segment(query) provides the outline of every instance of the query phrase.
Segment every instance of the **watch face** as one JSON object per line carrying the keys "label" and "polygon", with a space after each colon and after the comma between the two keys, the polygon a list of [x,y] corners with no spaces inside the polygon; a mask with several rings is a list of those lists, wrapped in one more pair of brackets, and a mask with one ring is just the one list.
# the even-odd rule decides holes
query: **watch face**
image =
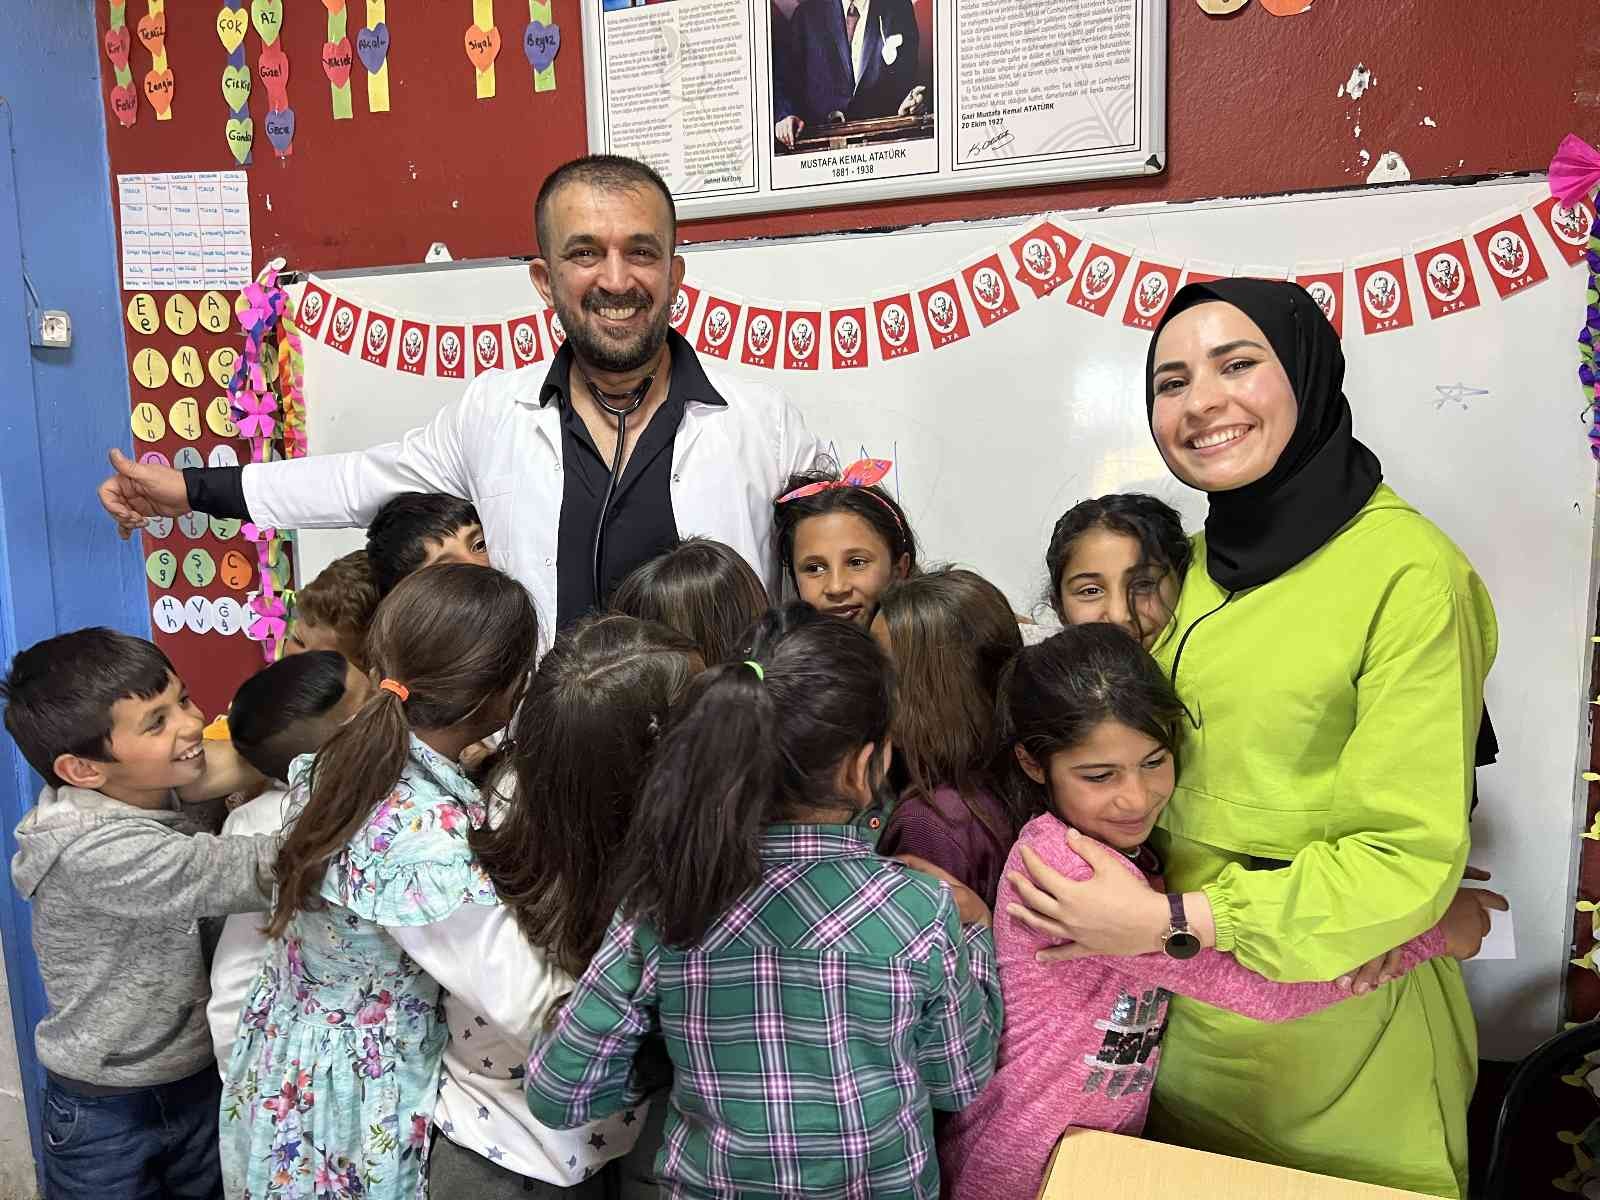
{"label": "watch face", "polygon": [[1164,944],[1165,953],[1170,957],[1180,960],[1190,959],[1199,953],[1202,947],[1199,938],[1190,931],[1172,931],[1166,938]]}

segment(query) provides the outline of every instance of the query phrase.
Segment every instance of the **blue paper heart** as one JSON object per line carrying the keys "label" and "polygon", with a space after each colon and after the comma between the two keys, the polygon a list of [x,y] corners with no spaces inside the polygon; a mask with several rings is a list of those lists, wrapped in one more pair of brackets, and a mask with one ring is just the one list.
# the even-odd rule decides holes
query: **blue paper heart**
{"label": "blue paper heart", "polygon": [[357,35],[356,44],[358,56],[369,73],[375,73],[382,68],[389,50],[390,38],[386,23],[381,22],[375,27],[361,29]]}
{"label": "blue paper heart", "polygon": [[295,115],[292,107],[280,110],[270,111],[265,115],[264,126],[269,140],[279,155],[284,156],[293,140],[295,125]]}
{"label": "blue paper heart", "polygon": [[524,52],[534,71],[542,71],[551,65],[560,48],[560,25],[553,24],[547,25],[538,21],[531,21],[526,28],[524,38]]}

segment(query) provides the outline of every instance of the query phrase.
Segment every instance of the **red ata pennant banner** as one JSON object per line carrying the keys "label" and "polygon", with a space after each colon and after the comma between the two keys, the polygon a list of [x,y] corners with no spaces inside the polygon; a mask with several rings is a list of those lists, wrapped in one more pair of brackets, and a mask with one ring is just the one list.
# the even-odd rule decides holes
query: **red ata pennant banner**
{"label": "red ata pennant banner", "polygon": [[1342,268],[1321,269],[1313,267],[1297,268],[1292,277],[1293,282],[1299,284],[1319,307],[1338,335],[1342,338],[1344,287],[1344,272]]}
{"label": "red ata pennant banner", "polygon": [[462,379],[466,377],[467,355],[465,326],[441,326],[435,329],[435,376],[443,378]]}
{"label": "red ata pennant banner", "polygon": [[999,254],[994,254],[965,268],[961,274],[974,310],[982,327],[986,328],[1017,311],[1018,303],[1007,278]]}
{"label": "red ata pennant banner", "polygon": [[331,315],[328,319],[324,337],[325,343],[345,354],[350,353],[357,333],[362,310],[345,300],[340,298],[335,300]]}
{"label": "red ata pennant banner", "polygon": [[830,339],[832,355],[832,366],[834,370],[861,368],[868,366],[867,340],[865,336],[866,309],[858,307],[831,311],[829,315]]}
{"label": "red ata pennant banner", "polygon": [[1012,242],[1009,247],[1018,264],[1016,279],[1031,289],[1036,298],[1041,298],[1071,280],[1070,262],[1082,241],[1050,220],[1043,220],[1031,230]]}
{"label": "red ata pennant banner", "polygon": [[387,367],[392,347],[395,318],[369,310],[361,347],[360,356],[364,361],[380,367]]}
{"label": "red ata pennant banner", "polygon": [[700,294],[700,289],[686,283],[681,285],[674,299],[669,318],[669,325],[681,335],[687,337],[689,328]]}
{"label": "red ata pennant banner", "polygon": [[1106,315],[1117,288],[1129,265],[1129,255],[1095,242],[1086,252],[1083,263],[1069,295],[1069,303],[1100,316]]}
{"label": "red ata pennant banner", "polygon": [[559,317],[553,309],[546,309],[544,315],[553,355],[559,352],[565,342],[565,332]]}
{"label": "red ata pennant banner", "polygon": [[507,323],[508,344],[512,368],[522,368],[532,365],[544,357],[542,341],[539,331],[540,320],[536,314],[528,314],[513,319]]}
{"label": "red ata pennant banner", "polygon": [[503,352],[504,338],[503,325],[497,324],[475,324],[471,327],[474,368],[474,375],[480,375],[488,370],[503,368],[504,364]]}
{"label": "red ata pennant banner", "polygon": [[749,365],[772,369],[776,366],[782,317],[782,311],[752,307],[746,313],[745,332],[739,361]]}
{"label": "red ata pennant banner", "polygon": [[788,370],[814,371],[818,369],[820,358],[820,340],[821,313],[817,311],[791,311],[786,314],[784,325],[784,340],[783,367]]}
{"label": "red ata pennant banner", "polygon": [[1563,206],[1556,197],[1550,196],[1533,209],[1568,265],[1576,265],[1584,259],[1595,214],[1591,201],[1581,199],[1572,207]]}
{"label": "red ata pennant banner", "polygon": [[1364,331],[1368,335],[1409,327],[1414,323],[1403,259],[1398,257],[1354,267],[1355,282]]}
{"label": "red ata pennant banner", "polygon": [[708,353],[727,360],[734,345],[733,336],[742,309],[739,304],[708,295],[695,349],[702,353]]}
{"label": "red ata pennant banner", "polygon": [[402,320],[399,333],[398,351],[394,366],[400,371],[420,376],[425,372],[431,332],[431,326],[417,322]]}
{"label": "red ata pennant banner", "polygon": [[912,316],[909,293],[874,301],[872,306],[874,321],[877,328],[881,359],[885,361],[917,353],[920,349]]}
{"label": "red ata pennant banner", "polygon": [[1522,214],[1516,213],[1472,234],[1498,295],[1503,299],[1545,280],[1548,276],[1540,255],[1532,243],[1526,222]]}
{"label": "red ata pennant banner", "polygon": [[302,333],[312,337],[318,337],[324,319],[330,306],[330,297],[326,290],[308,281],[303,291],[295,316],[295,321]]}
{"label": "red ata pennant banner", "polygon": [[1431,319],[1436,319],[1478,307],[1480,300],[1472,270],[1470,266],[1464,238],[1459,237],[1436,245],[1422,244],[1414,250],[1413,257],[1422,286],[1422,296]]}
{"label": "red ata pennant banner", "polygon": [[930,349],[937,349],[966,338],[971,331],[958,294],[955,278],[951,278],[932,287],[919,290],[918,297],[928,334]]}
{"label": "red ata pennant banner", "polygon": [[1132,272],[1133,282],[1122,319],[1126,326],[1142,329],[1153,330],[1170,303],[1177,286],[1180,268],[1156,262],[1140,261]]}

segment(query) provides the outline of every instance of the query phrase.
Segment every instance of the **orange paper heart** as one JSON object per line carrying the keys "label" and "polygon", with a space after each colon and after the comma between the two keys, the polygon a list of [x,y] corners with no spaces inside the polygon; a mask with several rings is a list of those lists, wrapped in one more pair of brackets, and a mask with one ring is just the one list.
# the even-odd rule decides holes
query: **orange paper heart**
{"label": "orange paper heart", "polygon": [[486,31],[474,24],[466,31],[465,38],[466,53],[477,71],[482,72],[487,70],[491,67],[501,48],[501,36],[496,26]]}
{"label": "orange paper heart", "polygon": [[323,3],[330,13],[336,14],[344,10],[346,6],[346,0],[323,0]]}
{"label": "orange paper heart", "polygon": [[138,21],[137,32],[141,42],[153,56],[162,54],[164,50],[164,41],[166,30],[166,22],[164,14],[148,14]]}
{"label": "orange paper heart", "polygon": [[174,77],[171,69],[159,71],[153,70],[147,73],[144,80],[144,88],[146,96],[153,109],[159,114],[166,112],[171,107],[174,90]]}

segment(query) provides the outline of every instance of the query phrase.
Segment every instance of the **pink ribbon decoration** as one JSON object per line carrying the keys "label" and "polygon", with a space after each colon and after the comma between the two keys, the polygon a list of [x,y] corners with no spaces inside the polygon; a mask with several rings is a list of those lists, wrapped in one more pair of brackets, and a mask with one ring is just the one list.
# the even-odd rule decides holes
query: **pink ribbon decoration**
{"label": "pink ribbon decoration", "polygon": [[877,484],[887,476],[893,465],[892,460],[872,459],[860,459],[846,468],[840,479],[815,482],[790,491],[775,501],[779,505],[826,491],[852,487],[863,488]]}
{"label": "pink ribbon decoration", "polygon": [[242,437],[254,439],[272,438],[276,425],[275,415],[278,410],[277,402],[270,393],[260,392],[239,393],[233,404],[238,413],[236,423]]}
{"label": "pink ribbon decoration", "polygon": [[1600,152],[1578,135],[1569,133],[1561,142],[1549,166],[1548,181],[1551,193],[1557,197],[1564,206],[1570,207],[1586,197],[1600,185]]}
{"label": "pink ribbon decoration", "polygon": [[282,597],[258,595],[249,608],[256,616],[248,628],[248,635],[251,639],[264,642],[281,642],[286,632],[286,607]]}

